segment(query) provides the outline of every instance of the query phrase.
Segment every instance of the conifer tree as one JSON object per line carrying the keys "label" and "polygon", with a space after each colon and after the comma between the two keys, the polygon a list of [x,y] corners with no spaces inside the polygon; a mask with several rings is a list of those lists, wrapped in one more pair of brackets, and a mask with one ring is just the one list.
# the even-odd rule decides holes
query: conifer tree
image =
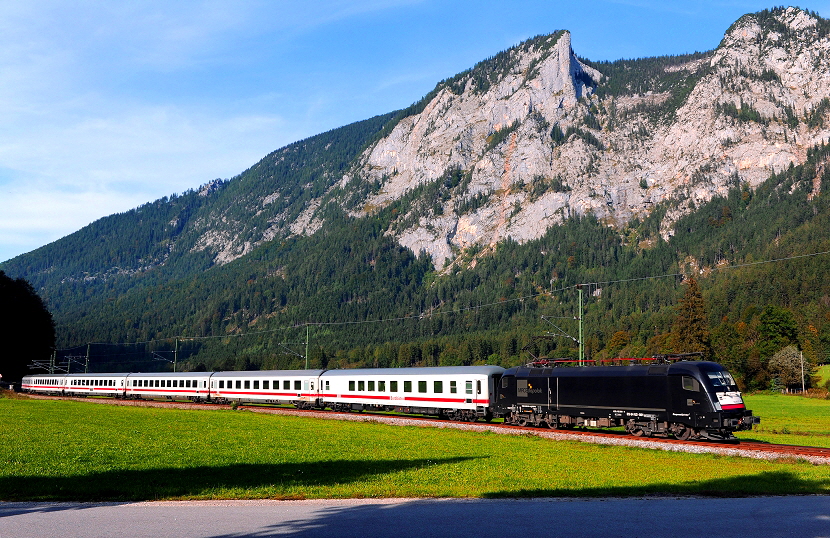
{"label": "conifer tree", "polygon": [[680,352],[703,352],[703,358],[709,360],[712,356],[710,336],[703,297],[696,279],[692,278],[688,279],[685,293],[677,305],[677,314],[672,329],[675,351]]}

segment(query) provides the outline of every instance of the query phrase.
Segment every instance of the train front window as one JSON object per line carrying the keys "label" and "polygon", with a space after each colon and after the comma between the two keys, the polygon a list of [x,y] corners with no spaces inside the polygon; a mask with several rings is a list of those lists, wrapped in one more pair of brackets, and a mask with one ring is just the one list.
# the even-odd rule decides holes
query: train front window
{"label": "train front window", "polygon": [[716,371],[714,372],[707,372],[707,375],[712,386],[715,390],[722,389],[728,389],[736,385],[735,381],[729,373],[724,371]]}

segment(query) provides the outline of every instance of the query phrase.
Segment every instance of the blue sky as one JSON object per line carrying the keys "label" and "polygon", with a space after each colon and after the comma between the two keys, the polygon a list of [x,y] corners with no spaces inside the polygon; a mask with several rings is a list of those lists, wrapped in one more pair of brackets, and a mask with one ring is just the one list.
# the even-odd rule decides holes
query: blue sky
{"label": "blue sky", "polygon": [[[90,1],[6,0],[0,4],[0,262],[60,238],[101,217],[201,185],[211,179],[233,177],[275,149],[308,136],[409,105],[431,90],[437,82],[534,35],[569,29],[576,54],[594,60],[613,60],[715,49],[729,25],[742,15],[779,4],[754,1],[594,0],[585,2],[530,0],[506,1],[367,0],[251,1]],[[830,0],[800,6],[830,17]]]}

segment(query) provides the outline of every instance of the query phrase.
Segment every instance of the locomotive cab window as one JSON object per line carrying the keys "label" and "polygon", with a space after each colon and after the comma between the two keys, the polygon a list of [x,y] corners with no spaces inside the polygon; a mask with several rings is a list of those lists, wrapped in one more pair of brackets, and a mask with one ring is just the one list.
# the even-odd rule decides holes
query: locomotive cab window
{"label": "locomotive cab window", "polygon": [[728,387],[736,385],[734,380],[731,375],[727,372],[722,372],[707,372],[707,375],[711,384],[716,390],[720,388],[721,390],[728,389]]}
{"label": "locomotive cab window", "polygon": [[692,377],[688,376],[682,376],[682,385],[684,390],[699,392],[700,390],[700,385],[698,381]]}

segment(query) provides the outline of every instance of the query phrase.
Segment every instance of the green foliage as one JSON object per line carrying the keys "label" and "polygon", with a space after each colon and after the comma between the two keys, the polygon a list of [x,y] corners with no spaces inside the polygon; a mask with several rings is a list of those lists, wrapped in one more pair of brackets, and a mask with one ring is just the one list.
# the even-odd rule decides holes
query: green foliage
{"label": "green foliage", "polygon": [[[633,110],[633,112],[646,112],[654,120],[670,118],[685,101],[696,84],[709,70],[706,62],[692,63],[709,57],[711,53],[696,52],[692,54],[635,59],[625,59],[612,62],[592,62],[586,59],[580,58],[582,62],[598,70],[606,77],[595,89],[595,95],[602,99],[636,94],[640,95],[669,93],[666,99],[658,104],[649,104]],[[680,67],[694,64],[693,68]]]}
{"label": "green foliage", "polygon": [[487,139],[487,144],[484,151],[486,153],[492,150],[504,141],[519,127],[520,123],[517,119],[513,123],[493,132]]}
{"label": "green foliage", "polygon": [[677,307],[677,314],[672,329],[677,349],[686,352],[700,352],[705,360],[711,359],[712,352],[707,318],[702,294],[695,278],[689,278],[686,284],[686,290]]}
{"label": "green foliage", "polygon": [[715,105],[717,113],[731,117],[744,122],[753,122],[760,123],[765,125],[768,124],[768,120],[762,117],[757,110],[742,101],[738,107],[733,103],[729,102]]}

